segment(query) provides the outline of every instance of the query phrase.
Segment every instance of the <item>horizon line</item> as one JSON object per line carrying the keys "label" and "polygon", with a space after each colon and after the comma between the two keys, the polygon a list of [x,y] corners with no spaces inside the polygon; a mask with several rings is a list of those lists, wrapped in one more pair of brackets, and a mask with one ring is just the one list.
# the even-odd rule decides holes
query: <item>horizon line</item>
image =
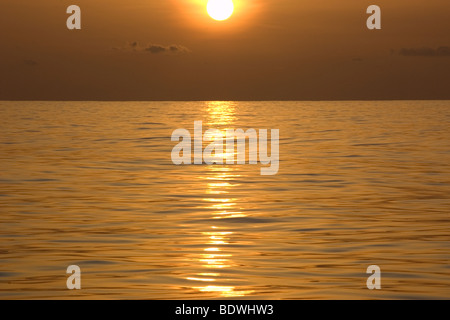
{"label": "horizon line", "polygon": [[317,99],[297,100],[293,99],[279,100],[267,99],[269,100],[261,99],[220,99],[213,100],[197,99],[186,100],[182,99],[166,100],[161,99],[145,100],[134,99],[114,100],[110,99],[100,100],[91,99],[93,100],[86,100],[82,99],[78,100],[50,100],[38,99],[34,100],[30,99],[22,100],[4,100],[0,99],[0,102],[210,102],[214,101],[223,102],[365,102],[388,101],[450,101],[450,97],[446,99]]}

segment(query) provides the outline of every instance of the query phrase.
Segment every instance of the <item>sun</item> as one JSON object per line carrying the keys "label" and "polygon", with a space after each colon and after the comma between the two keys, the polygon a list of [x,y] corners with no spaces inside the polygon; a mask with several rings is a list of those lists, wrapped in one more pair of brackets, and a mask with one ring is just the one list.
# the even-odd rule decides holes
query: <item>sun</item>
{"label": "sun", "polygon": [[218,21],[222,21],[228,19],[232,14],[234,10],[234,5],[232,0],[209,0],[208,4],[207,5],[207,11],[211,18]]}

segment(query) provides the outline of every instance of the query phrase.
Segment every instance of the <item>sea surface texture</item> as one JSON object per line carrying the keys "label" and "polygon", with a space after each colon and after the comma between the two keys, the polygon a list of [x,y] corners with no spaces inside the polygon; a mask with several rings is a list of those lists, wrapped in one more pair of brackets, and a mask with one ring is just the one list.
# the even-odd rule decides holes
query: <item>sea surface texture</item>
{"label": "sea surface texture", "polygon": [[[93,299],[411,299],[450,299],[450,101],[440,101],[354,102],[0,102],[0,299],[88,298]],[[193,136],[194,121],[201,121],[205,129],[280,129],[280,166],[278,174],[266,177],[260,174],[261,165],[173,165],[170,152],[177,142],[171,141],[172,131],[185,127]],[[381,268],[381,290],[370,290],[366,287],[367,269],[372,264]],[[67,270],[71,264],[81,267],[81,290],[67,290]]]}

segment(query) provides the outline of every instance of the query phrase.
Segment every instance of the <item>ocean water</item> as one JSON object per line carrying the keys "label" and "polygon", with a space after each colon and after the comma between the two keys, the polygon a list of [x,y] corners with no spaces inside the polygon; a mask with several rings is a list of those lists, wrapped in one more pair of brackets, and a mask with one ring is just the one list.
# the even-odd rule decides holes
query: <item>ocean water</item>
{"label": "ocean water", "polygon": [[[409,299],[450,299],[450,101],[353,102],[0,102],[0,299],[78,299]],[[202,120],[204,128],[280,129],[280,167],[277,176],[260,176],[261,165],[173,165],[171,159],[171,133],[178,128],[192,129],[195,120]],[[381,290],[369,290],[366,286],[368,265],[378,265],[381,270]],[[81,269],[81,290],[67,290],[68,265],[78,265]]]}

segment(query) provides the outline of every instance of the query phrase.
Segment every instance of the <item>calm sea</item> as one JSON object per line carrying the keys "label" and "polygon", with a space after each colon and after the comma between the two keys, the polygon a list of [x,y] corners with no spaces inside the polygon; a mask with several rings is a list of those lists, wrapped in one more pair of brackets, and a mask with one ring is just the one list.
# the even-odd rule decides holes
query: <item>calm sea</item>
{"label": "calm sea", "polygon": [[[0,102],[0,298],[191,299],[239,298],[262,299],[293,299],[450,298],[450,101],[403,101],[399,102]],[[171,159],[171,133],[178,128],[192,129],[195,120],[202,120],[204,128],[280,129],[280,169],[276,176],[260,176],[260,165],[173,165]],[[70,264],[81,267],[82,290],[68,290],[66,269]],[[381,269],[381,290],[368,290],[366,268],[377,264]]]}

